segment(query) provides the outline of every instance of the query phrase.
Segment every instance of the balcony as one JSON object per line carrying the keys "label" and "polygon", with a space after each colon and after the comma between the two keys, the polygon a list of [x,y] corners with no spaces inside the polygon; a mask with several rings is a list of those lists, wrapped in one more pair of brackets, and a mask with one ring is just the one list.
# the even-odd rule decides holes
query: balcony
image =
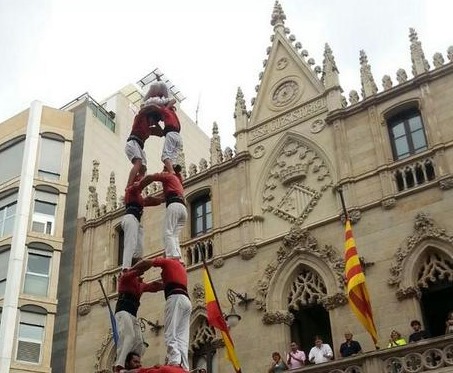
{"label": "balcony", "polygon": [[393,174],[398,192],[404,191],[418,186],[428,182],[434,180],[436,176],[434,164],[432,159],[428,157],[429,158],[420,159],[412,163],[403,166],[395,170]]}
{"label": "balcony", "polygon": [[453,334],[448,335],[421,341],[404,346],[387,349],[389,348],[366,353],[353,357],[334,361],[327,363],[316,365],[312,365],[299,369],[290,371],[295,373],[300,372],[309,373],[407,373],[432,372],[453,372]]}

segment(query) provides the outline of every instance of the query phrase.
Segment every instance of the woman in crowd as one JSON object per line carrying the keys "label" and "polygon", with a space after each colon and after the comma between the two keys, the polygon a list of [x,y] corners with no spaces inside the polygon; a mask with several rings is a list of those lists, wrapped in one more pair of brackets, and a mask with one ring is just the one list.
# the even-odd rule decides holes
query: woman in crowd
{"label": "woman in crowd", "polygon": [[388,347],[389,348],[401,346],[408,344],[404,338],[402,338],[401,333],[395,330],[392,330],[390,336]]}
{"label": "woman in crowd", "polygon": [[268,372],[271,373],[275,373],[282,372],[289,369],[287,365],[283,360],[279,352],[273,352],[272,355],[273,363],[272,361],[271,367],[270,367]]}

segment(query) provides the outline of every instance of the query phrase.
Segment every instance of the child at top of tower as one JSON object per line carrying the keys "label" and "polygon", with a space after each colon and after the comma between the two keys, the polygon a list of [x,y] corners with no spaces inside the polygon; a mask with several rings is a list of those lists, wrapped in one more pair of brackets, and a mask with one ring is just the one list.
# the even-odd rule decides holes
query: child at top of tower
{"label": "child at top of tower", "polygon": [[144,102],[141,105],[141,109],[151,105],[157,105],[162,107],[166,106],[167,107],[172,107],[176,102],[176,100],[172,98],[169,98],[169,91],[167,86],[165,82],[161,81],[160,76],[156,75],[156,80],[151,83],[149,89],[144,98]]}

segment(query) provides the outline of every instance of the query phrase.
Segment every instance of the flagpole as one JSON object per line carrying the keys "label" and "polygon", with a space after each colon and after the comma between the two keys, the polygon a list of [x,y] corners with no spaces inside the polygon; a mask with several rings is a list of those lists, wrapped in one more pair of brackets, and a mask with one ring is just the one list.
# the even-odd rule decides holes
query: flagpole
{"label": "flagpole", "polygon": [[345,218],[347,221],[349,218],[349,216],[347,211],[343,194],[343,190],[342,186],[338,186],[336,189],[339,195],[340,195],[340,199],[343,211],[344,212]]}
{"label": "flagpole", "polygon": [[[98,279],[99,284],[100,286],[108,308],[110,316],[114,315],[108,298],[102,283],[101,279]],[[112,332],[113,338],[115,342],[115,346],[117,344],[116,341],[115,333],[117,333],[117,329],[116,331],[115,328],[113,324],[112,325]],[[114,320],[111,320],[112,324]]]}
{"label": "flagpole", "polygon": [[210,273],[206,263],[204,254],[203,249],[202,251],[200,245],[198,245],[198,249],[202,260],[203,265],[206,271],[214,296],[215,299],[218,307],[221,312],[223,317],[223,312],[219,302],[218,299],[218,295],[217,297],[216,291],[214,287]]}

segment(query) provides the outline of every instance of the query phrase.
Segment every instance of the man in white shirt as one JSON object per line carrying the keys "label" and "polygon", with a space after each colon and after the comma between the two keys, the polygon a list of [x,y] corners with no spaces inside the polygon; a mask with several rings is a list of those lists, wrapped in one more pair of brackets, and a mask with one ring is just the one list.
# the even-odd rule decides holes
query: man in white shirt
{"label": "man in white shirt", "polygon": [[328,344],[323,344],[322,340],[319,336],[315,336],[315,346],[310,350],[309,357],[309,361],[316,364],[324,363],[330,361],[333,357],[333,352],[331,348]]}
{"label": "man in white shirt", "polygon": [[294,342],[292,342],[290,346],[291,350],[290,351],[287,355],[287,364],[290,370],[299,368],[304,366],[306,358],[304,351],[298,350],[298,345]]}

